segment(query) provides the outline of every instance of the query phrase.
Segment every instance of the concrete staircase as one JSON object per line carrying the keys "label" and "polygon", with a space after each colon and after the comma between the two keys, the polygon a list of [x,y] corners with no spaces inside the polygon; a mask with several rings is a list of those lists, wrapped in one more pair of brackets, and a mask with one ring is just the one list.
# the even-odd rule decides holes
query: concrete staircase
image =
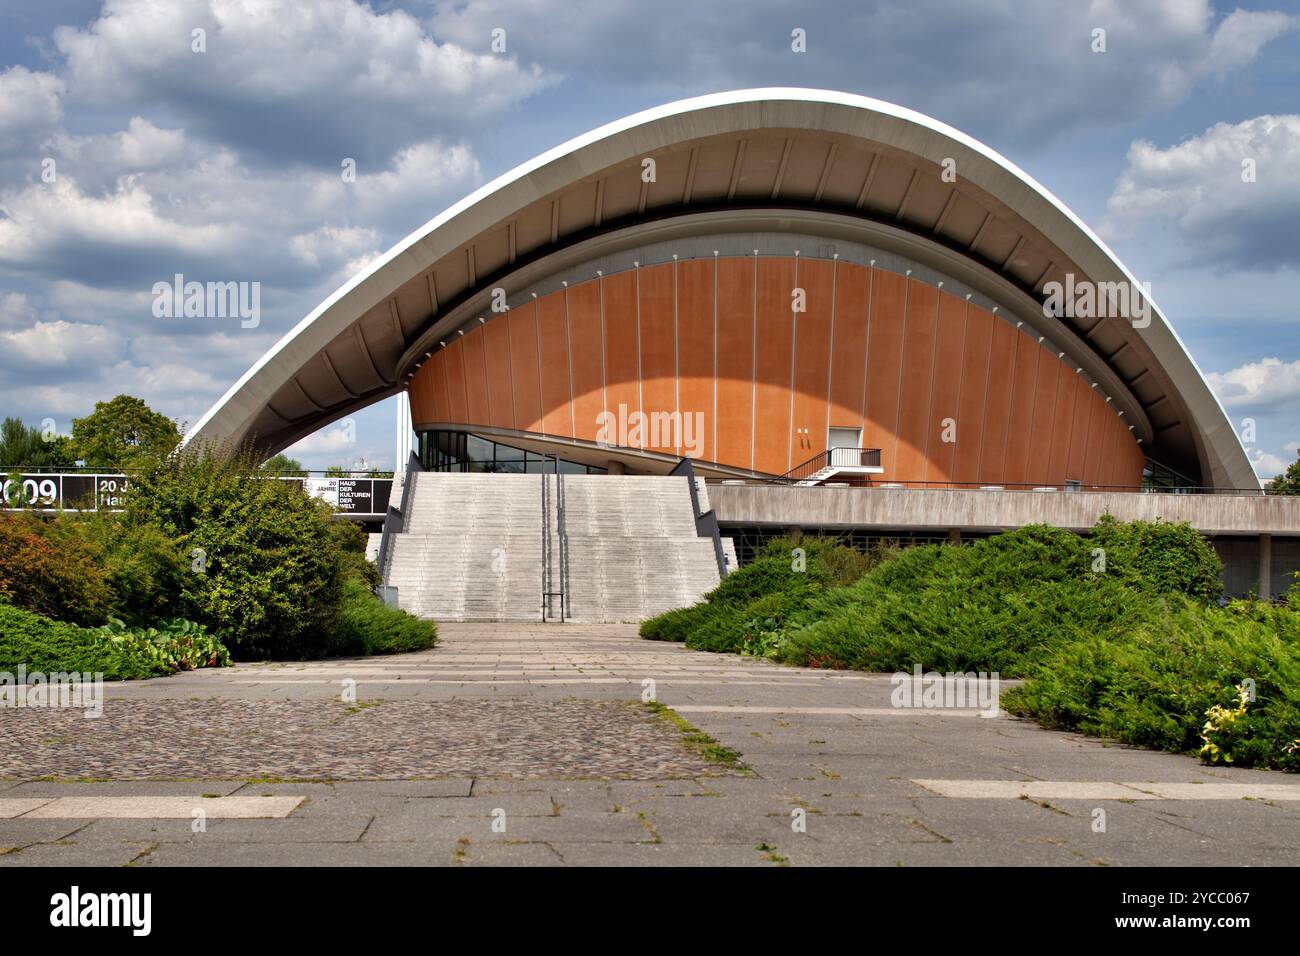
{"label": "concrete staircase", "polygon": [[[542,619],[543,562],[542,475],[424,472],[409,476],[414,483],[401,531],[391,536],[383,572],[385,583],[398,587],[398,605],[414,614],[435,619],[465,621],[537,621]],[[583,622],[639,621],[663,611],[695,603],[720,581],[712,540],[697,536],[689,487],[682,477],[566,475],[564,481],[567,620]],[[548,501],[547,517],[552,591],[562,590],[556,477],[546,476]],[[546,619],[559,620],[558,596]]]}
{"label": "concrete staircase", "polygon": [[542,541],[540,476],[528,475],[424,472],[409,476],[415,481],[401,532],[391,537],[384,576],[386,584],[397,586],[399,606],[418,616],[444,620],[537,621],[541,615],[541,575]]}
{"label": "concrete staircase", "polygon": [[697,536],[688,483],[683,477],[578,475],[564,478],[569,581],[569,619],[580,622],[639,621],[670,609],[692,605],[719,583],[719,575],[712,540]]}

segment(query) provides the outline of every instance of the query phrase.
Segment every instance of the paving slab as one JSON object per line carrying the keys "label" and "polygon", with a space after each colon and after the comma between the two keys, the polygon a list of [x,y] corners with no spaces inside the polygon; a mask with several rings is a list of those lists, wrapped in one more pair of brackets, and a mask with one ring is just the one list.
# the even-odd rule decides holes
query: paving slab
{"label": "paving slab", "polygon": [[193,819],[197,811],[211,819],[236,818],[286,818],[304,799],[300,796],[243,797],[238,796],[204,797],[196,794],[191,796],[99,796],[61,797],[44,801],[23,815],[27,819],[129,818],[134,819],[182,818]]}

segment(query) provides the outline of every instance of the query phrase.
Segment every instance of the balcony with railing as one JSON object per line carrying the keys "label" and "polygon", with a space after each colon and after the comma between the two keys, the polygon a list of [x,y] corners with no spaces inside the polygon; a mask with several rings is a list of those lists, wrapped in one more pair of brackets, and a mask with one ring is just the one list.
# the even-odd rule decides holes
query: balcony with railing
{"label": "balcony with railing", "polygon": [[821,452],[779,477],[782,482],[804,486],[811,486],[820,484],[832,478],[849,477],[862,481],[867,476],[883,474],[880,449],[834,447]]}

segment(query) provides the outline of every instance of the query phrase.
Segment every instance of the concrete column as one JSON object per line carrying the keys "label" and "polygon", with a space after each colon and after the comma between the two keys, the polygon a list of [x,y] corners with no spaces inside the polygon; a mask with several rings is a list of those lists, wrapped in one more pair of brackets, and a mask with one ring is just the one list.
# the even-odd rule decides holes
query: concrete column
{"label": "concrete column", "polygon": [[611,459],[607,461],[607,471],[609,475],[624,475],[626,472],[624,461]]}
{"label": "concrete column", "polygon": [[1259,535],[1259,578],[1257,594],[1260,600],[1271,600],[1271,559],[1272,555],[1271,534],[1263,533]]}
{"label": "concrete column", "polygon": [[960,528],[950,528],[948,534],[948,543],[954,545],[960,545],[962,539]]}

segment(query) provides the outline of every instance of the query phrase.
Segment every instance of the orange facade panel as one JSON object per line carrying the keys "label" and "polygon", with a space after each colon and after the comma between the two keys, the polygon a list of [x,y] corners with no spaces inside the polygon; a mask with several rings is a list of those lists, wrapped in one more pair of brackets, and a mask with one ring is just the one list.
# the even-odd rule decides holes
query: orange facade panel
{"label": "orange facade panel", "polygon": [[605,398],[607,410],[614,418],[609,423],[609,439],[617,444],[620,428],[628,425],[632,416],[640,410],[640,383],[637,311],[636,272],[630,271],[607,277],[603,280],[603,330],[605,357]]}
{"label": "orange facade panel", "polygon": [[933,376],[937,339],[938,292],[934,287],[919,283],[909,283],[904,324],[904,340],[898,403],[899,411],[892,476],[899,480],[924,480],[927,438],[930,432],[930,411],[934,382]]}
{"label": "orange facade panel", "polygon": [[[1057,486],[1072,478],[1090,484],[1137,486],[1146,459],[1124,420],[1069,364],[1025,331],[964,299],[890,271],[827,260],[748,257],[686,260],[637,269],[560,289],[455,337],[421,366],[409,388],[416,427],[445,423],[607,440],[779,475],[827,448],[827,427],[863,427],[863,446],[882,449],[883,481]],[[641,430],[634,427],[635,412],[645,413]]]}
{"label": "orange facade panel", "polygon": [[[447,381],[451,422],[472,422],[467,410],[463,340],[460,336],[445,349]],[[413,406],[413,417],[415,412]]]}
{"label": "orange facade panel", "polygon": [[834,328],[831,344],[829,398],[829,426],[862,428],[867,348],[867,314],[869,306],[869,269],[856,264],[836,263],[834,276],[835,296],[833,319]]}
{"label": "orange facade panel", "polygon": [[1053,445],[1052,435],[1057,397],[1059,373],[1064,369],[1055,354],[1040,345],[1037,355],[1037,370],[1030,429],[1030,452],[1026,468],[1025,482],[1035,486],[1047,484],[1051,475],[1050,462]]}
{"label": "orange facade panel", "polygon": [[462,339],[462,353],[467,413],[471,421],[492,422],[488,401],[487,374],[482,326],[466,334]]}
{"label": "orange facade panel", "polygon": [[802,463],[827,447],[827,424],[831,337],[834,300],[834,263],[824,260],[801,260],[797,267],[796,286],[802,293],[804,311],[793,314],[794,369],[791,409],[791,442],[786,470]]}
{"label": "orange facade panel", "polygon": [[517,429],[534,432],[543,431],[541,411],[542,406],[539,368],[538,335],[536,320],[536,305],[531,302],[509,312],[506,319],[510,335],[511,376],[513,385],[514,415]]}
{"label": "orange facade panel", "polygon": [[927,430],[924,480],[945,482],[953,479],[958,431],[959,402],[963,383],[962,376],[967,326],[966,305],[964,301],[946,293],[941,293],[939,299],[935,354],[932,373],[933,393]]}
{"label": "orange facade panel", "polygon": [[497,428],[515,428],[514,407],[514,379],[512,372],[509,325],[504,319],[487,323],[482,328],[485,374],[485,382],[488,398],[490,424]]}
{"label": "orange facade panel", "polygon": [[1007,450],[1012,384],[1017,348],[1018,333],[1012,326],[994,317],[985,400],[980,433],[980,461],[977,480],[981,483],[1005,483],[1005,454]]}
{"label": "orange facade panel", "polygon": [[563,292],[541,298],[537,303],[537,324],[540,360],[540,378],[543,422],[542,431],[547,434],[573,437],[574,421],[571,400],[571,387],[568,332],[565,297]]}
{"label": "orange facade panel", "polygon": [[673,424],[679,431],[679,445],[694,457],[712,460],[714,452],[711,442],[714,412],[715,353],[714,348],[714,287],[715,265],[713,260],[696,260],[680,262],[677,278],[678,315],[677,358],[680,385],[678,399],[681,418]]}
{"label": "orange facade panel", "polygon": [[1024,334],[1016,336],[1016,354],[1014,359],[1011,398],[1007,428],[1007,444],[1000,481],[1014,485],[1027,484],[1028,463],[1032,451],[1031,430],[1037,392],[1038,358],[1042,350],[1033,337]]}
{"label": "orange facade panel", "polygon": [[996,320],[988,311],[964,304],[966,327],[960,376],[961,384],[955,426],[954,459],[952,477],[955,482],[974,483],[978,482],[984,417],[990,373],[990,359]]}
{"label": "orange facade panel", "polygon": [[755,469],[772,474],[782,474],[790,468],[791,398],[793,314],[792,309],[795,286],[795,265],[792,259],[760,259],[758,266],[758,291],[756,315],[757,356],[755,378]]}
{"label": "orange facade panel", "polygon": [[663,427],[664,423],[674,421],[677,410],[676,262],[642,268],[639,273],[640,291],[640,319],[642,394],[642,409],[647,418],[647,434],[643,435],[644,447],[667,454],[677,454],[677,443],[674,430]]}
{"label": "orange facade panel", "polygon": [[718,460],[731,462],[745,469],[752,467],[754,353],[754,324],[755,320],[754,297],[757,264],[755,259],[725,259],[718,262],[717,299],[717,409],[713,440]]}
{"label": "orange facade panel", "polygon": [[863,447],[881,449],[881,459],[887,477],[896,477],[895,442],[904,333],[903,318],[907,279],[892,272],[872,269],[873,288],[869,316],[866,395]]}
{"label": "orange facade panel", "polygon": [[604,385],[604,354],[601,314],[601,284],[598,279],[570,286],[567,292],[568,328],[570,351],[574,437],[586,440],[595,440],[605,412]]}

